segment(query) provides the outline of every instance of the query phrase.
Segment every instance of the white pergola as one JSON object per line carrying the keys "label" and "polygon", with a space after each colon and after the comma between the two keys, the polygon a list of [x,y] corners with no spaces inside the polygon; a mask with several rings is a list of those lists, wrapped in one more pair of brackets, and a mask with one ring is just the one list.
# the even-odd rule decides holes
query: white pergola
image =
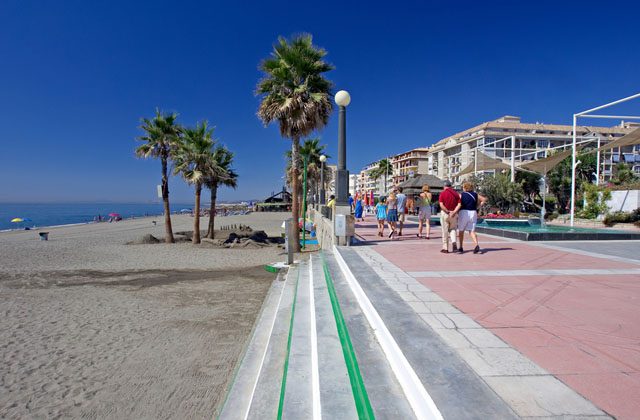
{"label": "white pergola", "polygon": [[593,112],[635,99],[640,97],[640,93],[626,97],[613,102],[609,103],[574,114],[573,115],[572,144],[572,164],[571,187],[570,225],[574,227],[576,182],[576,174],[577,138],[576,130],[578,118],[596,118],[609,119],[632,120],[640,120],[640,116],[628,116],[613,115],[591,114]]}

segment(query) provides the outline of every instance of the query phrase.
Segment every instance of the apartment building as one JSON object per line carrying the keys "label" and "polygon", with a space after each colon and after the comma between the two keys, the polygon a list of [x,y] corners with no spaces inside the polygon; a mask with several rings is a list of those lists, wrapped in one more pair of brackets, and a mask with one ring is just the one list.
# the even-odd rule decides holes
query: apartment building
{"label": "apartment building", "polygon": [[[550,149],[564,149],[572,144],[572,126],[540,123],[522,123],[519,116],[504,116],[493,121],[483,123],[440,140],[427,151],[427,173],[459,184],[465,176],[457,175],[472,162],[477,151],[509,161],[513,155],[516,162],[539,159],[545,157]],[[590,145],[595,145],[598,140],[603,144],[625,135],[637,128],[637,124],[623,122],[619,125],[611,127],[587,126],[580,126],[576,129],[579,142],[591,141]],[[611,178],[613,166],[619,161],[632,162],[634,169],[640,172],[640,146],[630,146],[621,151],[617,150],[601,153],[601,180],[605,181]]]}
{"label": "apartment building", "polygon": [[394,184],[393,172],[390,172],[386,179],[386,188],[385,185],[385,176],[375,179],[370,175],[371,171],[377,168],[380,161],[375,161],[365,166],[359,173],[357,181],[357,189],[359,192],[368,194],[372,192],[378,196],[386,194]]}
{"label": "apartment building", "polygon": [[429,162],[429,148],[416,148],[411,150],[394,156],[390,159],[393,169],[393,183],[396,185],[418,174],[428,174]]}

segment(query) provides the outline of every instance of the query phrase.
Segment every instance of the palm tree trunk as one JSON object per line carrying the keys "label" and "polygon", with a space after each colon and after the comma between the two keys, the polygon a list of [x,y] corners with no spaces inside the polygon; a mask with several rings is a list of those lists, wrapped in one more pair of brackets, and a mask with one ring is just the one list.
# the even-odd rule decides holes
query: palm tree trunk
{"label": "palm tree trunk", "polygon": [[162,155],[161,159],[162,169],[162,186],[161,184],[164,210],[165,226],[165,243],[174,243],[170,213],[169,197],[168,178],[167,173],[168,169],[167,157]]}
{"label": "palm tree trunk", "polygon": [[192,240],[192,244],[200,244],[201,241],[200,236],[200,202],[202,186],[200,182],[196,183],[195,196],[194,221],[194,230]]}
{"label": "palm tree trunk", "polygon": [[299,150],[300,146],[298,137],[292,138],[292,163],[291,167],[292,189],[292,216],[294,220],[295,229],[294,230],[295,233],[292,239],[294,241],[293,248],[295,252],[300,252],[300,243],[299,239],[300,233],[298,221],[300,209],[299,206],[299,181],[298,177],[299,175],[298,171],[299,161]]}
{"label": "palm tree trunk", "polygon": [[214,239],[215,231],[215,217],[216,211],[217,189],[217,184],[211,186],[210,191],[211,191],[211,195],[210,214],[208,227],[207,238]]}

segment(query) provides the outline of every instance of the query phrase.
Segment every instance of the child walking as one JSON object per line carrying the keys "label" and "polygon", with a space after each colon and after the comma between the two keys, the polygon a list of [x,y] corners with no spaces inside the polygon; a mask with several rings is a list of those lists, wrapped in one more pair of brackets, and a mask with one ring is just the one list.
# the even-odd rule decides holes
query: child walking
{"label": "child walking", "polygon": [[386,201],[385,197],[381,197],[376,205],[376,215],[378,226],[378,236],[382,237],[384,234],[384,229],[385,223],[387,216],[387,208]]}

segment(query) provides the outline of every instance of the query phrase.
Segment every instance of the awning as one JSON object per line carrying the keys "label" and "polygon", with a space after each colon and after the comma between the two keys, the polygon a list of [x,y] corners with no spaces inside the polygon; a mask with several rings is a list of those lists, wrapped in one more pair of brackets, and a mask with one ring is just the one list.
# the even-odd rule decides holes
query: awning
{"label": "awning", "polygon": [[593,153],[593,152],[607,150],[615,148],[628,146],[640,144],[640,128],[639,128],[624,136],[610,142],[604,145],[597,149],[589,151]]}
{"label": "awning", "polygon": [[543,175],[545,175],[567,157],[572,154],[572,149],[567,149],[542,159],[534,160],[519,164],[516,169],[520,168]]}
{"label": "awning", "polygon": [[497,158],[493,158],[489,156],[484,153],[477,151],[477,166],[474,160],[467,166],[461,171],[454,175],[460,176],[476,172],[476,171],[480,172],[488,170],[495,170],[510,169],[510,165],[506,164],[501,160]]}

